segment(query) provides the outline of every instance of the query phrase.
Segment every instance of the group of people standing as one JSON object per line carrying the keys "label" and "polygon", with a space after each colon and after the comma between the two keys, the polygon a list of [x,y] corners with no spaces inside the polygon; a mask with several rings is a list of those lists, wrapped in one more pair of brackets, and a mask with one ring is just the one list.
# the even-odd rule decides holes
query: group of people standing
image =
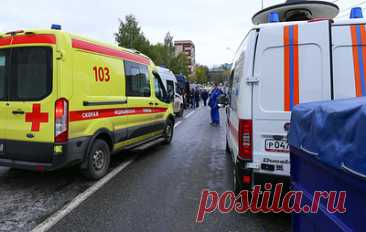
{"label": "group of people standing", "polygon": [[219,97],[223,95],[224,93],[218,86],[218,84],[215,84],[213,88],[212,88],[210,92],[205,88],[201,88],[201,89],[197,86],[190,89],[188,89],[186,96],[186,108],[196,108],[200,107],[200,103],[202,99],[204,107],[205,106],[209,106],[211,110],[210,117],[211,115],[211,123],[209,123],[213,126],[218,126],[220,125],[219,104]]}
{"label": "group of people standing", "polygon": [[189,108],[198,108],[200,105],[201,100],[203,101],[203,105],[206,106],[207,106],[207,101],[209,97],[209,92],[204,88],[200,89],[199,87],[195,87],[194,89],[193,87],[187,95],[187,103],[186,107]]}

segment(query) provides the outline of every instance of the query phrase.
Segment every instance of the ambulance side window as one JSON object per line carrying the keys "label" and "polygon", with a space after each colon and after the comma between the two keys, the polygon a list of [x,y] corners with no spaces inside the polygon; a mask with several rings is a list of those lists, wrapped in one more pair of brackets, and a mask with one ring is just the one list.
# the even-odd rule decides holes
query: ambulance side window
{"label": "ambulance side window", "polygon": [[234,69],[233,69],[230,76],[229,81],[229,91],[228,95],[230,96],[228,96],[230,105],[231,106],[232,95],[233,83],[234,73]]}
{"label": "ambulance side window", "polygon": [[245,65],[245,58],[248,44],[249,40],[246,38],[241,45],[239,52],[236,57],[236,59],[234,63],[234,67],[235,71],[232,72],[232,78],[231,82],[232,80],[232,85],[230,93],[230,105],[231,109],[237,112],[239,98],[240,88],[240,82],[244,75]]}
{"label": "ambulance side window", "polygon": [[126,95],[132,97],[149,97],[151,96],[151,92],[148,74],[148,69],[146,65],[144,65],[128,61],[124,61],[125,72],[126,80]]}

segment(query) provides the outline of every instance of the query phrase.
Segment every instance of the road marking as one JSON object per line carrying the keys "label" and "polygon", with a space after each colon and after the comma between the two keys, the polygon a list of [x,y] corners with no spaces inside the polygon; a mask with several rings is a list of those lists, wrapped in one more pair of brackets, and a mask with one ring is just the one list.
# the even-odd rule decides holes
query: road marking
{"label": "road marking", "polygon": [[183,121],[177,121],[179,122],[175,123],[174,128],[178,127],[182,122]]}
{"label": "road marking", "polygon": [[187,119],[192,116],[195,112],[196,111],[193,111],[189,113],[183,118]]}
{"label": "road marking", "polygon": [[40,224],[31,231],[33,232],[43,232],[47,231],[60,221],[62,219],[66,216],[94,193],[102,187],[114,177],[133,162],[135,160],[133,159],[132,159],[128,161],[124,163],[123,163],[116,168],[85,191],[72,200],[71,202],[56,212]]}

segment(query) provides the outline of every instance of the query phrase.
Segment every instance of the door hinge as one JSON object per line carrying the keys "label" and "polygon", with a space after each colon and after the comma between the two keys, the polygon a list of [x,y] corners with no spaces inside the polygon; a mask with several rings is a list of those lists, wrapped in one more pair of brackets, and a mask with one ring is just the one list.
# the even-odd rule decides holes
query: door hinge
{"label": "door hinge", "polygon": [[60,50],[56,50],[56,56],[55,56],[57,60],[63,60],[63,58],[64,56],[62,51]]}

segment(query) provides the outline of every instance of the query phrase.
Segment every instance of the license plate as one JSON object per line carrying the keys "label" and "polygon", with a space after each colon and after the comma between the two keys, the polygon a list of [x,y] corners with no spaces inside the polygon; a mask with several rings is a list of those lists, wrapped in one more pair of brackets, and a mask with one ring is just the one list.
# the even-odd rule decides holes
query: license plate
{"label": "license plate", "polygon": [[287,140],[280,140],[269,139],[265,140],[265,150],[269,152],[276,152],[285,153],[289,153],[289,146]]}

